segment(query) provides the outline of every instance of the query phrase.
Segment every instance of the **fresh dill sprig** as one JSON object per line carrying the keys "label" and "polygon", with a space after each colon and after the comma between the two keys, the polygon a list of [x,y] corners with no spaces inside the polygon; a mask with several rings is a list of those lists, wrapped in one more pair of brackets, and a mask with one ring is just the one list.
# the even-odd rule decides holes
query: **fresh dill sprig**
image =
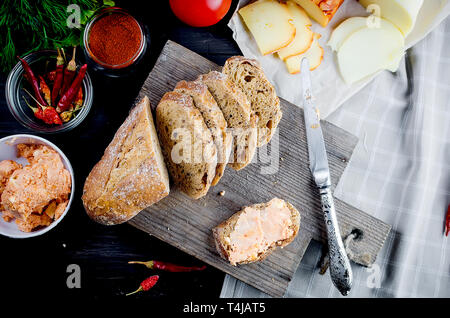
{"label": "fresh dill sprig", "polygon": [[[16,55],[24,55],[37,50],[76,45],[80,44],[80,36],[84,26],[93,14],[98,10],[105,7],[114,6],[114,1],[106,0],[25,0],[3,0],[0,9],[0,49],[0,72],[8,72],[16,62]],[[81,29],[67,27],[67,19],[71,13],[66,11],[69,4],[77,4],[80,8],[81,17],[80,21]]]}

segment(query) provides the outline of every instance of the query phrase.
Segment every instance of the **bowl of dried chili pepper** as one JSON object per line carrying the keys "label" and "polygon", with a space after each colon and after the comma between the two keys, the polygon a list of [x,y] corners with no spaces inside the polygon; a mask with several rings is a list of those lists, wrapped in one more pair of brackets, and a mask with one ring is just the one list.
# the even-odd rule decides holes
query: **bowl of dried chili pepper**
{"label": "bowl of dried chili pepper", "polygon": [[87,70],[87,64],[81,65],[76,58],[76,48],[70,48],[68,53],[64,49],[36,51],[27,55],[22,58],[18,57],[18,62],[9,73],[6,84],[6,98],[9,109],[17,121],[25,127],[33,131],[43,133],[57,133],[71,130],[76,127],[86,118],[91,108],[93,100],[93,86]]}
{"label": "bowl of dried chili pepper", "polygon": [[109,7],[101,10],[93,16],[86,26],[83,35],[83,45],[86,58],[92,68],[100,71],[109,76],[121,76],[129,73],[135,67],[145,54],[148,45],[149,37],[143,26],[130,14],[126,10],[116,7]]}

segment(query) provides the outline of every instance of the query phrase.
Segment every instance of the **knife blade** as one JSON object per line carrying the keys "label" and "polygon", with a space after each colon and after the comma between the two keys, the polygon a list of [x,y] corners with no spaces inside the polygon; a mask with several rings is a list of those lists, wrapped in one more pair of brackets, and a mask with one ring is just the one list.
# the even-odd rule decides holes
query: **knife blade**
{"label": "knife blade", "polygon": [[314,105],[313,100],[312,87],[309,63],[308,58],[303,58],[301,65],[302,87],[304,115],[310,166],[311,172],[321,197],[321,204],[327,231],[330,262],[330,274],[333,283],[343,296],[347,295],[351,288],[353,278],[351,266],[341,237],[334,205],[334,202],[331,190],[331,180],[325,144],[321,127],[319,111]]}

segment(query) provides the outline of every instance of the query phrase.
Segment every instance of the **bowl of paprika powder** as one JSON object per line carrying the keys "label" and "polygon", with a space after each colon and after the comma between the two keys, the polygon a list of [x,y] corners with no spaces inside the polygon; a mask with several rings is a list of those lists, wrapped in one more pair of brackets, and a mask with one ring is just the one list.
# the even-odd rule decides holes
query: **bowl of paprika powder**
{"label": "bowl of paprika powder", "polygon": [[144,29],[138,21],[126,11],[117,7],[112,7],[101,10],[98,14],[94,15],[85,28],[83,36],[83,41],[85,53],[87,59],[95,70],[103,71],[106,75],[115,76],[120,76],[129,71],[132,66],[136,65],[145,53],[147,45],[147,38],[145,34]]}

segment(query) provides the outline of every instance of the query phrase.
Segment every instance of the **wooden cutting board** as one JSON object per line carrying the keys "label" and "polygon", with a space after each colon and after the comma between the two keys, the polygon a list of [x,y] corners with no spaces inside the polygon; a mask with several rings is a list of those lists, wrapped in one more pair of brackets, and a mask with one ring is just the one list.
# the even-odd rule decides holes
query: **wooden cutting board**
{"label": "wooden cutting board", "polygon": [[[132,225],[267,293],[278,297],[283,296],[296,270],[311,239],[325,241],[326,237],[318,192],[315,188],[309,169],[308,156],[302,109],[284,100],[280,100],[283,116],[278,131],[265,151],[258,150],[258,160],[239,172],[227,168],[224,176],[217,186],[213,187],[204,198],[197,200],[190,199],[173,186],[169,196],[143,211],[129,222]],[[234,267],[218,256],[214,245],[211,229],[245,206],[270,200],[274,197],[279,197],[292,203],[301,212],[301,228],[295,241],[283,249],[278,249],[262,262]],[[146,80],[138,97],[148,96],[154,109],[165,92],[172,90],[179,80],[194,80],[199,75],[214,70],[220,70],[219,66],[172,41],[168,40],[154,68]],[[343,238],[356,229],[362,233],[357,240],[351,241],[352,261],[367,266],[374,262],[390,230],[390,226],[337,199],[335,203]],[[357,141],[356,137],[324,120],[322,127],[329,159],[333,187],[336,185],[350,158]],[[280,153],[268,163],[267,149],[278,148]],[[225,190],[224,197],[218,194]]]}

